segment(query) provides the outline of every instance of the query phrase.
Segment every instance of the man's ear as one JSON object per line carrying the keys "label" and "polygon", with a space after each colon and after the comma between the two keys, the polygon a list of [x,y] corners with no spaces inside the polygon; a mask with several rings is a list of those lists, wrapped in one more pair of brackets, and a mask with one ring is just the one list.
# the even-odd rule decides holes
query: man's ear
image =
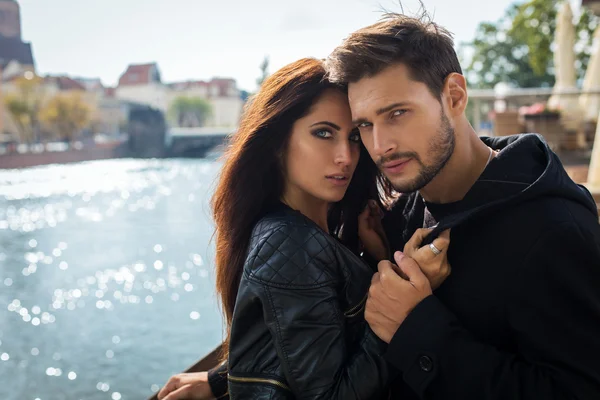
{"label": "man's ear", "polygon": [[463,75],[456,73],[451,73],[446,78],[443,91],[447,100],[446,106],[450,115],[457,116],[464,114],[468,102],[467,85],[465,77]]}

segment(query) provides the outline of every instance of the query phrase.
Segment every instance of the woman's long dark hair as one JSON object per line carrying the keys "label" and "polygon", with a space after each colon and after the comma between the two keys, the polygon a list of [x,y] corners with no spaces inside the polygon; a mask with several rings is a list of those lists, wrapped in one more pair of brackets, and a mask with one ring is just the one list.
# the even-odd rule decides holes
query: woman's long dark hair
{"label": "woman's long dark hair", "polygon": [[[284,189],[284,179],[281,159],[285,155],[293,123],[308,113],[311,107],[327,89],[346,90],[327,80],[325,69],[322,62],[316,59],[305,58],[285,66],[264,81],[259,92],[252,98],[244,112],[238,131],[231,139],[224,157],[225,162],[212,201],[212,209],[216,227],[216,285],[227,321],[227,334],[222,353],[227,357],[229,334],[236,299],[252,230],[259,219],[279,202]],[[377,183],[388,192],[390,185],[383,177],[361,143],[360,160],[344,198],[330,207],[328,218],[330,233],[338,238],[353,251],[357,252],[359,244],[357,231],[358,216],[369,198],[379,199]]]}

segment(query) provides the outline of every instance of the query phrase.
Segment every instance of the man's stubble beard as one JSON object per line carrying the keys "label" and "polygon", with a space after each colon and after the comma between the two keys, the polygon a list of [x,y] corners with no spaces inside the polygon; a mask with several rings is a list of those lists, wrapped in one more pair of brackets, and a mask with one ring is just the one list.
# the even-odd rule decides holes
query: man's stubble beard
{"label": "man's stubble beard", "polygon": [[410,182],[399,184],[390,179],[395,191],[402,193],[411,193],[420,190],[432,181],[446,165],[450,159],[454,151],[455,145],[455,131],[444,112],[442,110],[440,126],[436,135],[429,143],[428,152],[428,158],[433,161],[426,166],[417,153],[413,152],[395,153],[390,156],[380,159],[376,164],[381,168],[382,164],[395,160],[405,158],[410,158],[418,163],[420,167],[418,176]]}

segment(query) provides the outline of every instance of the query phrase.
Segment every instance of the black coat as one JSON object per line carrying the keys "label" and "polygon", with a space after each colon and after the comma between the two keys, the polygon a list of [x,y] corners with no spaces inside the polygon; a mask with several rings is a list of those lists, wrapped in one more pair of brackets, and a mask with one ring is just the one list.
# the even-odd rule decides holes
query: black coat
{"label": "black coat", "polygon": [[406,400],[411,398],[476,400],[563,399],[600,400],[600,228],[595,204],[588,191],[570,180],[556,156],[537,134],[506,138],[482,139],[491,147],[501,151],[462,201],[452,204],[426,204],[418,194],[404,196],[384,220],[386,232],[395,250],[401,250],[415,229],[437,223],[434,234],[451,227],[451,242],[448,256],[453,269],[450,277],[428,298],[414,309],[394,336],[385,357],[403,376],[395,382],[395,398]]}
{"label": "black coat", "polygon": [[[418,194],[404,195],[384,219],[384,226],[393,249],[400,251],[417,228],[435,225],[433,236],[448,227],[452,228],[449,257],[453,273],[434,293],[411,312],[392,340],[385,356],[392,368],[391,374],[400,374],[394,381],[394,398],[443,400],[600,399],[600,228],[595,204],[588,192],[570,180],[557,157],[537,134],[504,138],[482,139],[491,147],[502,152],[492,162],[462,201],[446,205],[426,204]],[[224,381],[214,369],[209,376],[211,387],[216,396],[225,392]]]}
{"label": "black coat", "polygon": [[229,394],[231,399],[373,399],[388,391],[387,369],[383,354],[387,346],[374,335],[364,320],[364,308],[373,270],[357,256],[300,213],[283,205],[262,219],[254,228],[236,302],[231,330],[229,364]]}

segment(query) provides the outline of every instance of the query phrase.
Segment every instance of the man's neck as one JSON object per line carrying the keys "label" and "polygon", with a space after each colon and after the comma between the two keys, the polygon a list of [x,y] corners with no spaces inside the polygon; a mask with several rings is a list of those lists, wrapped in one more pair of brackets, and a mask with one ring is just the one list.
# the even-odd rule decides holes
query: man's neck
{"label": "man's neck", "polygon": [[483,172],[490,157],[490,153],[491,149],[482,142],[476,134],[471,126],[468,124],[468,131],[464,131],[459,137],[457,132],[457,139],[454,152],[449,161],[435,178],[426,186],[419,191],[422,197],[428,202],[441,204],[450,203],[462,200]]}

